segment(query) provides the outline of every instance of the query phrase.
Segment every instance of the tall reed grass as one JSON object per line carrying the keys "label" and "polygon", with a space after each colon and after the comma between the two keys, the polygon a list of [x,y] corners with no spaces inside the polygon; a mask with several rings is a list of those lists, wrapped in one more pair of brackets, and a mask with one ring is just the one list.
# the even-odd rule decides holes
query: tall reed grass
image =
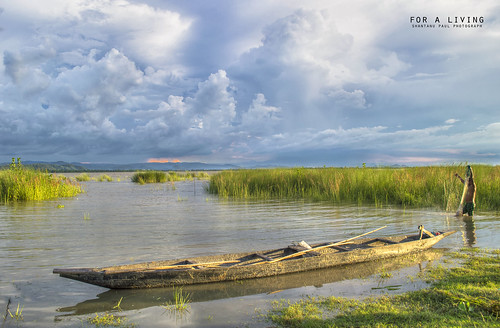
{"label": "tall reed grass", "polygon": [[133,175],[131,179],[132,182],[141,184],[150,183],[162,183],[167,181],[167,175],[165,172],[157,171],[148,171],[144,172],[138,172]]}
{"label": "tall reed grass", "polygon": [[19,165],[13,168],[0,171],[0,200],[4,202],[16,201],[39,200],[43,200],[64,197],[72,197],[82,192],[80,185],[62,176],[57,177],[47,173],[32,169],[26,168]]}
{"label": "tall reed grass", "polygon": [[156,183],[181,181],[199,179],[209,179],[209,174],[205,172],[179,172],[171,171],[167,172],[159,171],[146,171],[144,172],[139,172],[135,173],[132,177],[132,182],[143,184],[148,183]]}
{"label": "tall reed grass", "polygon": [[[458,206],[464,185],[453,175],[457,173],[463,177],[465,172],[465,165],[446,166],[415,167],[407,168],[290,168],[268,169],[249,169],[225,171],[213,175],[207,188],[210,193],[217,194],[222,197],[268,199],[274,198],[283,199],[305,199],[343,203],[373,204],[377,206],[390,205],[398,205],[410,207],[436,207],[448,211],[455,211]],[[500,166],[473,165],[475,182],[477,186],[476,202],[478,207],[484,210],[500,210]]]}

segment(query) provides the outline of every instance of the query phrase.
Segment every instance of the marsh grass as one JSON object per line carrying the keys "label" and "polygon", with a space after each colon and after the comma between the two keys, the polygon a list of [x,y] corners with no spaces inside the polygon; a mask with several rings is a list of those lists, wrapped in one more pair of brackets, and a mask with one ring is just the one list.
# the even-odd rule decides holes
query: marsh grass
{"label": "marsh grass", "polygon": [[113,178],[108,175],[104,174],[103,174],[98,177],[97,176],[97,181],[102,182],[112,182],[113,180]]}
{"label": "marsh grass", "polygon": [[19,302],[16,309],[13,313],[10,309],[11,300],[9,299],[6,308],[6,312],[4,316],[3,317],[3,322],[2,327],[4,327],[4,325],[8,317],[9,317],[17,322],[23,320],[23,315],[22,315],[24,307],[23,305],[22,308]]}
{"label": "marsh grass", "polygon": [[83,173],[75,177],[76,180],[80,182],[90,181],[91,179],[90,175],[87,173]]}
{"label": "marsh grass", "polygon": [[500,312],[500,256],[498,250],[493,251],[481,250],[481,253],[468,253],[464,264],[453,268],[435,267],[428,272],[427,278],[433,285],[429,288],[392,296],[387,295],[379,297],[360,300],[335,297],[307,298],[294,303],[284,300],[274,303],[273,308],[266,317],[279,327],[437,327],[498,327]]}
{"label": "marsh grass", "polygon": [[128,328],[135,327],[135,324],[128,323],[128,319],[124,316],[120,316],[108,313],[100,314],[96,313],[94,317],[88,318],[88,322],[93,325],[97,327],[119,327]]}
{"label": "marsh grass", "polygon": [[43,200],[64,197],[72,197],[82,192],[80,185],[62,176],[57,177],[47,173],[32,169],[26,168],[19,164],[9,169],[0,171],[0,200],[4,202],[16,201]]}
{"label": "marsh grass", "polygon": [[123,301],[123,297],[121,297],[117,304],[118,305],[116,305],[112,308],[115,310],[121,311],[120,312],[122,311],[121,306],[121,302]]}
{"label": "marsh grass", "polygon": [[173,302],[168,302],[163,306],[165,309],[170,311],[181,317],[187,313],[189,313],[191,300],[189,293],[184,293],[182,287],[173,287]]}
{"label": "marsh grass", "polygon": [[83,173],[75,177],[76,180],[80,182],[84,182],[94,180],[94,181],[103,182],[112,182],[113,180],[114,179],[110,176],[106,174],[102,174],[98,176],[93,178],[87,173]]}
{"label": "marsh grass", "polygon": [[[212,175],[207,190],[211,193],[226,198],[287,199],[304,199],[342,203],[372,204],[376,206],[393,205],[399,205],[405,207],[435,207],[448,211],[456,211],[464,187],[453,174],[464,175],[466,165],[452,165],[450,166],[439,166],[400,168],[290,168],[268,169],[248,169],[225,171]],[[477,186],[476,205],[483,210],[500,210],[500,166],[473,165],[475,181]]]}
{"label": "marsh grass", "polygon": [[133,182],[141,184],[150,183],[156,183],[171,182],[191,180],[191,181],[196,179],[201,180],[205,179],[209,179],[210,176],[205,172],[181,172],[171,171],[167,172],[159,171],[146,171],[144,172],[138,172],[133,175],[131,179]]}
{"label": "marsh grass", "polygon": [[148,171],[144,172],[138,172],[133,175],[131,179],[132,182],[141,184],[152,183],[162,183],[167,181],[167,175],[165,172],[155,171]]}

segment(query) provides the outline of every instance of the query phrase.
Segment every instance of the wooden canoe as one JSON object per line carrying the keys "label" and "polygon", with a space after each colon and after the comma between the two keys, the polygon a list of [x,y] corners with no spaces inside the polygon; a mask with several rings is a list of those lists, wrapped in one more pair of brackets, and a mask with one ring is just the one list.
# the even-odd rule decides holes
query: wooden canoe
{"label": "wooden canoe", "polygon": [[91,284],[113,289],[136,288],[152,288],[200,284],[258,278],[319,269],[364,262],[399,256],[428,249],[455,231],[448,231],[431,237],[426,234],[422,236],[420,234],[352,240],[334,243],[324,243],[311,245],[311,249],[304,248],[294,245],[278,249],[256,252],[239,253],[198,257],[183,259],[148,262],[143,263],[96,268],[56,268],[52,272],[61,276]]}
{"label": "wooden canoe", "polygon": [[[182,286],[183,295],[188,295],[192,303],[203,302],[261,294],[272,294],[295,288],[310,286],[318,287],[345,280],[358,279],[364,279],[372,275],[399,270],[420,264],[423,268],[428,267],[429,263],[440,259],[446,250],[438,248],[432,248],[419,252],[413,253],[409,256],[395,257],[373,261],[340,266],[303,272],[245,280],[246,281],[229,281],[206,284],[197,284]],[[80,302],[76,304],[63,307],[57,309],[56,321],[68,316],[93,314],[97,312],[114,311],[121,297],[124,301],[119,305],[123,311],[141,309],[168,304],[175,304],[175,296],[170,286],[166,288],[132,289],[107,289],[95,297]]]}

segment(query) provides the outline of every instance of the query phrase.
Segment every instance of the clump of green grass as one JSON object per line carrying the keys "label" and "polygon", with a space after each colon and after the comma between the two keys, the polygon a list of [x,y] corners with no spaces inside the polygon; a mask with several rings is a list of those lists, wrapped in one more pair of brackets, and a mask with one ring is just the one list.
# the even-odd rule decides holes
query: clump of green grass
{"label": "clump of green grass", "polygon": [[[436,207],[448,211],[454,211],[458,206],[464,185],[453,174],[458,173],[463,176],[466,167],[462,165],[417,167],[407,168],[310,168],[250,169],[225,171],[212,175],[207,190],[211,193],[225,198],[288,199],[306,199],[339,203],[373,204],[379,206],[391,204],[412,207]],[[478,207],[485,210],[500,210],[500,166],[473,165],[475,181],[477,186],[476,201]]]}
{"label": "clump of green grass", "polygon": [[97,179],[97,181],[102,182],[112,182],[113,180],[113,178],[108,175],[104,174],[100,175]]}
{"label": "clump of green grass", "polygon": [[141,184],[150,183],[162,183],[167,181],[167,176],[165,172],[157,171],[148,171],[144,172],[138,172],[134,174],[131,178],[132,182]]}
{"label": "clump of green grass", "polygon": [[169,302],[163,307],[166,309],[171,310],[181,315],[189,311],[191,301],[189,293],[184,293],[182,289],[182,287],[174,287],[173,292],[174,301],[173,302]]}
{"label": "clump of green grass", "polygon": [[93,325],[97,327],[119,327],[128,328],[135,327],[135,324],[129,324],[127,318],[123,316],[118,316],[113,314],[107,313],[101,314],[100,316],[97,312],[94,317],[88,318],[88,322]]}
{"label": "clump of green grass", "polygon": [[87,173],[83,173],[75,177],[76,180],[80,182],[90,181],[91,179],[90,175]]}
{"label": "clump of green grass", "polygon": [[168,173],[167,180],[170,182],[192,180],[199,179],[197,180],[209,179],[209,174],[205,172],[183,172],[169,171]]}
{"label": "clump of green grass", "polygon": [[373,298],[359,300],[335,297],[320,298],[316,299],[311,298],[292,303],[283,301],[274,303],[274,307],[267,315],[268,319],[278,326],[287,327],[412,327],[416,325],[420,327],[498,327],[500,312],[500,257],[497,251],[482,250],[480,254],[470,253],[463,265],[452,268],[437,267],[430,270],[427,277],[432,284],[430,288],[398,295]]}
{"label": "clump of green grass", "polygon": [[167,172],[155,171],[148,171],[144,172],[138,172],[132,176],[132,182],[143,184],[148,183],[162,183],[167,181],[172,182],[190,180],[198,179],[199,180],[204,179],[208,179],[210,176],[205,172],[181,172],[171,171]]}
{"label": "clump of green grass", "polygon": [[61,197],[72,197],[82,192],[80,185],[64,177],[57,177],[50,174],[22,166],[19,158],[17,164],[14,160],[9,169],[0,171],[0,200],[4,202],[16,201],[39,200],[51,199]]}

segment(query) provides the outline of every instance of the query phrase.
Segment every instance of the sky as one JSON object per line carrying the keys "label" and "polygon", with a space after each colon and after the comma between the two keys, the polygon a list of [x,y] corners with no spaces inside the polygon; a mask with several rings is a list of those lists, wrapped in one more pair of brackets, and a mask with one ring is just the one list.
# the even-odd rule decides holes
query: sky
{"label": "sky", "polygon": [[384,0],[189,0],[15,0],[0,0],[0,162],[9,162],[13,156],[28,160],[106,163],[131,163],[153,161],[228,163],[240,165],[337,166],[386,165],[423,165],[467,163],[500,164],[500,5],[497,0],[430,0],[408,1]]}

